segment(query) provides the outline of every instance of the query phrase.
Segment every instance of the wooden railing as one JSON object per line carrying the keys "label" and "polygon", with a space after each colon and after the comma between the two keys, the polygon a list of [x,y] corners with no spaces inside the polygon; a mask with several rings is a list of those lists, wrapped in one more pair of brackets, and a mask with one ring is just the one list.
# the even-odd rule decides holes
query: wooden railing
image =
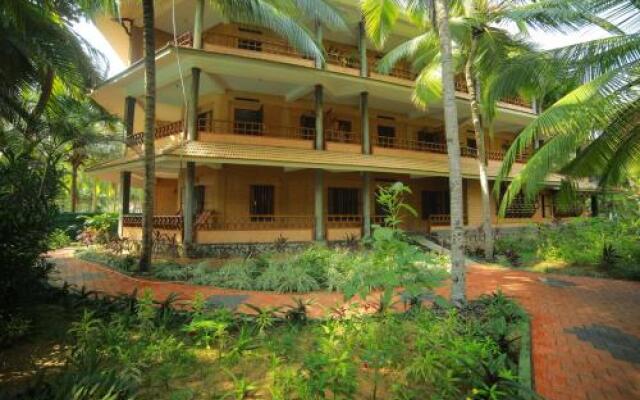
{"label": "wooden railing", "polygon": [[450,214],[430,214],[427,220],[430,226],[441,226],[450,225],[451,221],[451,217]]}
{"label": "wooden railing", "polygon": [[325,129],[324,133],[325,135],[325,140],[330,142],[349,143],[355,143],[353,144],[361,143],[361,135],[362,134],[348,131],[337,130],[331,129]]}
{"label": "wooden railing", "polygon": [[[155,132],[155,138],[157,139],[177,134],[184,133],[184,125],[183,121],[176,121],[156,127]],[[144,141],[144,132],[138,132],[128,137],[126,141],[126,145],[131,146],[142,145]]]}
{"label": "wooden railing", "polygon": [[[182,230],[183,224],[183,217],[180,215],[157,215],[153,217],[153,225],[154,229]],[[142,220],[143,216],[140,214],[130,214],[123,216],[123,226],[128,227],[142,227]]]}
{"label": "wooden railing", "polygon": [[197,218],[196,229],[207,231],[224,230],[234,231],[235,230],[262,230],[285,229],[311,229],[314,225],[314,220],[313,216],[286,215],[258,215],[236,216],[210,215],[205,218]]}
{"label": "wooden railing", "polygon": [[326,217],[327,223],[327,227],[334,228],[341,228],[358,227],[362,226],[363,219],[361,215],[341,214],[331,214]]}

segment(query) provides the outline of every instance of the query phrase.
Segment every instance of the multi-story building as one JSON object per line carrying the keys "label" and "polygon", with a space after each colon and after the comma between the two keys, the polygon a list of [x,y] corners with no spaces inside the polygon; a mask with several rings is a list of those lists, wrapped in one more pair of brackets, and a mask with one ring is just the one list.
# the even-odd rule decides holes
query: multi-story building
{"label": "multi-story building", "polygon": [[[407,201],[418,211],[417,217],[406,216],[405,230],[421,232],[446,229],[449,223],[448,166],[441,105],[435,104],[424,111],[413,106],[414,75],[408,63],[400,65],[387,75],[376,72],[376,62],[383,53],[371,46],[364,35],[357,1],[333,0],[352,29],[348,32],[332,32],[319,26],[314,29],[326,52],[324,62],[299,53],[284,39],[263,28],[230,23],[218,15],[203,0],[156,1],[156,34],[157,96],[155,225],[158,230],[183,242],[205,244],[267,242],[283,237],[291,241],[336,240],[370,234],[371,225],[384,219],[384,211],[375,205],[376,187],[395,181],[405,182],[414,191]],[[94,90],[93,98],[108,110],[124,118],[127,149],[122,158],[92,168],[97,176],[120,182],[122,197],[121,234],[134,239],[141,237],[141,216],[128,214],[130,186],[142,186],[143,174],[142,146],[144,82],[141,7],[134,2],[124,2],[120,19],[100,18],[95,23],[129,67]],[[475,145],[465,84],[461,79],[456,85],[462,156],[465,223],[468,228],[476,228],[481,222],[481,201]],[[501,101],[493,135],[487,137],[490,179],[496,176],[503,154],[519,131],[535,118],[535,106],[527,100],[516,98]],[[546,184],[550,187],[533,204],[517,200],[501,219],[493,202],[493,222],[499,227],[549,220],[555,216],[553,188],[558,186],[561,178],[553,175]],[[410,26],[400,25],[393,44],[412,34]],[[522,168],[523,156],[514,167],[515,172]]]}

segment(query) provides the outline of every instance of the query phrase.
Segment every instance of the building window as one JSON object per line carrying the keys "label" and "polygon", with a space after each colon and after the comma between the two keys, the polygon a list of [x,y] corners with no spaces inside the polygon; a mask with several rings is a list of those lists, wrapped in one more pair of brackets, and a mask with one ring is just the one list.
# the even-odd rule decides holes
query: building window
{"label": "building window", "polygon": [[328,215],[359,215],[359,189],[355,188],[328,188]]}
{"label": "building window", "polygon": [[[528,201],[525,197],[523,193],[518,193],[515,197],[511,203],[507,208],[505,212],[505,218],[531,218],[535,214],[538,207],[537,201]],[[507,187],[506,183],[501,186],[501,192],[500,196],[506,192]],[[499,212],[499,204],[496,204],[497,208]]]}
{"label": "building window", "polygon": [[421,197],[422,219],[427,220],[432,215],[450,215],[450,193],[447,191],[421,191]]}
{"label": "building window", "polygon": [[273,185],[250,185],[250,208],[251,220],[255,222],[258,221],[270,221],[274,213],[274,197],[275,189]]}
{"label": "building window", "polygon": [[315,115],[301,115],[299,123],[300,125],[300,133],[303,138],[311,138],[315,137],[316,119]]}
{"label": "building window", "polygon": [[239,134],[254,135],[261,135],[263,131],[263,112],[261,107],[259,110],[236,108],[234,111],[234,132]]}
{"label": "building window", "polygon": [[476,138],[467,138],[466,146],[471,149],[477,149],[477,143],[475,139]]}
{"label": "building window", "polygon": [[199,113],[198,116],[198,131],[207,132],[212,132],[212,111],[206,111],[208,112]]}
{"label": "building window", "polygon": [[196,185],[194,188],[194,211],[196,215],[200,214],[204,211],[205,201],[205,186],[201,185]]}
{"label": "building window", "polygon": [[248,50],[253,51],[262,52],[262,41],[252,39],[240,38],[237,43],[237,47],[240,49]]}
{"label": "building window", "polygon": [[352,122],[348,120],[338,120],[337,123],[337,130],[340,132],[344,133],[348,133],[352,132]]}
{"label": "building window", "polygon": [[378,140],[378,144],[383,147],[394,147],[395,131],[395,127],[392,126],[378,125],[377,130]]}
{"label": "building window", "polygon": [[441,133],[435,132],[430,132],[426,130],[422,130],[417,133],[417,140],[422,143],[441,143],[443,142]]}

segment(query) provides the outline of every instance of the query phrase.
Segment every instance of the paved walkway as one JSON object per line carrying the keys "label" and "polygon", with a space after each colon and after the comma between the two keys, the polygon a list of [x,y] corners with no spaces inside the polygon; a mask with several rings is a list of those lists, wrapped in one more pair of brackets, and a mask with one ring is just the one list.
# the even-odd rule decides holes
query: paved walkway
{"label": "paved walkway", "polygon": [[[467,279],[469,296],[474,297],[500,289],[520,302],[532,317],[534,383],[538,393],[550,400],[640,399],[640,283],[588,278],[547,275],[496,268],[473,264],[469,266]],[[76,285],[113,294],[130,292],[137,287],[139,291],[145,288],[151,289],[157,299],[162,300],[171,292],[180,293],[183,299],[191,299],[199,291],[210,301],[231,304],[282,305],[289,304],[293,296],[260,292],[240,291],[174,283],[143,280],[122,275],[107,268],[72,258],[68,249],[52,253],[57,262],[60,278]],[[328,293],[313,293],[306,296],[313,298],[316,304],[315,312],[322,312],[321,306],[334,306],[341,301],[340,295]],[[438,293],[448,296],[448,288],[444,287]]]}

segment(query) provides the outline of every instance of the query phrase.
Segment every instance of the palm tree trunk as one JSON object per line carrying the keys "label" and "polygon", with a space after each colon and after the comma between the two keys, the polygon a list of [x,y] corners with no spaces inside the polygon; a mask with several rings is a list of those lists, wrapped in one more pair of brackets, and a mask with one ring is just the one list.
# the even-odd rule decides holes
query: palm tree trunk
{"label": "palm tree trunk", "polygon": [[72,164],[71,169],[72,167],[71,182],[71,205],[70,210],[73,214],[77,212],[78,192],[77,185],[78,165]]}
{"label": "palm tree trunk", "polygon": [[478,89],[478,85],[473,66],[473,62],[478,45],[476,37],[472,37],[468,56],[465,67],[465,74],[470,100],[471,115],[474,128],[477,151],[477,160],[481,190],[482,214],[482,229],[484,236],[484,253],[486,259],[493,259],[494,248],[493,231],[491,220],[491,216],[490,189],[487,174],[487,160],[484,129],[480,114],[479,101],[480,93]]}
{"label": "palm tree trunk", "polygon": [[445,125],[449,165],[450,205],[451,221],[451,262],[452,266],[451,273],[452,277],[451,300],[455,306],[460,307],[466,304],[464,242],[463,211],[463,199],[462,180],[460,166],[460,147],[456,104],[455,99],[454,70],[452,56],[451,39],[448,22],[448,0],[435,0],[436,18],[440,39],[443,87],[443,101]]}
{"label": "palm tree trunk", "polygon": [[155,123],[155,104],[156,88],[155,65],[155,44],[154,21],[154,0],[143,0],[143,26],[145,77],[145,101],[144,108],[145,112],[144,133],[144,157],[145,163],[143,211],[142,242],[139,266],[140,271],[148,271],[151,263],[154,205],[155,169],[155,147],[154,143]]}

